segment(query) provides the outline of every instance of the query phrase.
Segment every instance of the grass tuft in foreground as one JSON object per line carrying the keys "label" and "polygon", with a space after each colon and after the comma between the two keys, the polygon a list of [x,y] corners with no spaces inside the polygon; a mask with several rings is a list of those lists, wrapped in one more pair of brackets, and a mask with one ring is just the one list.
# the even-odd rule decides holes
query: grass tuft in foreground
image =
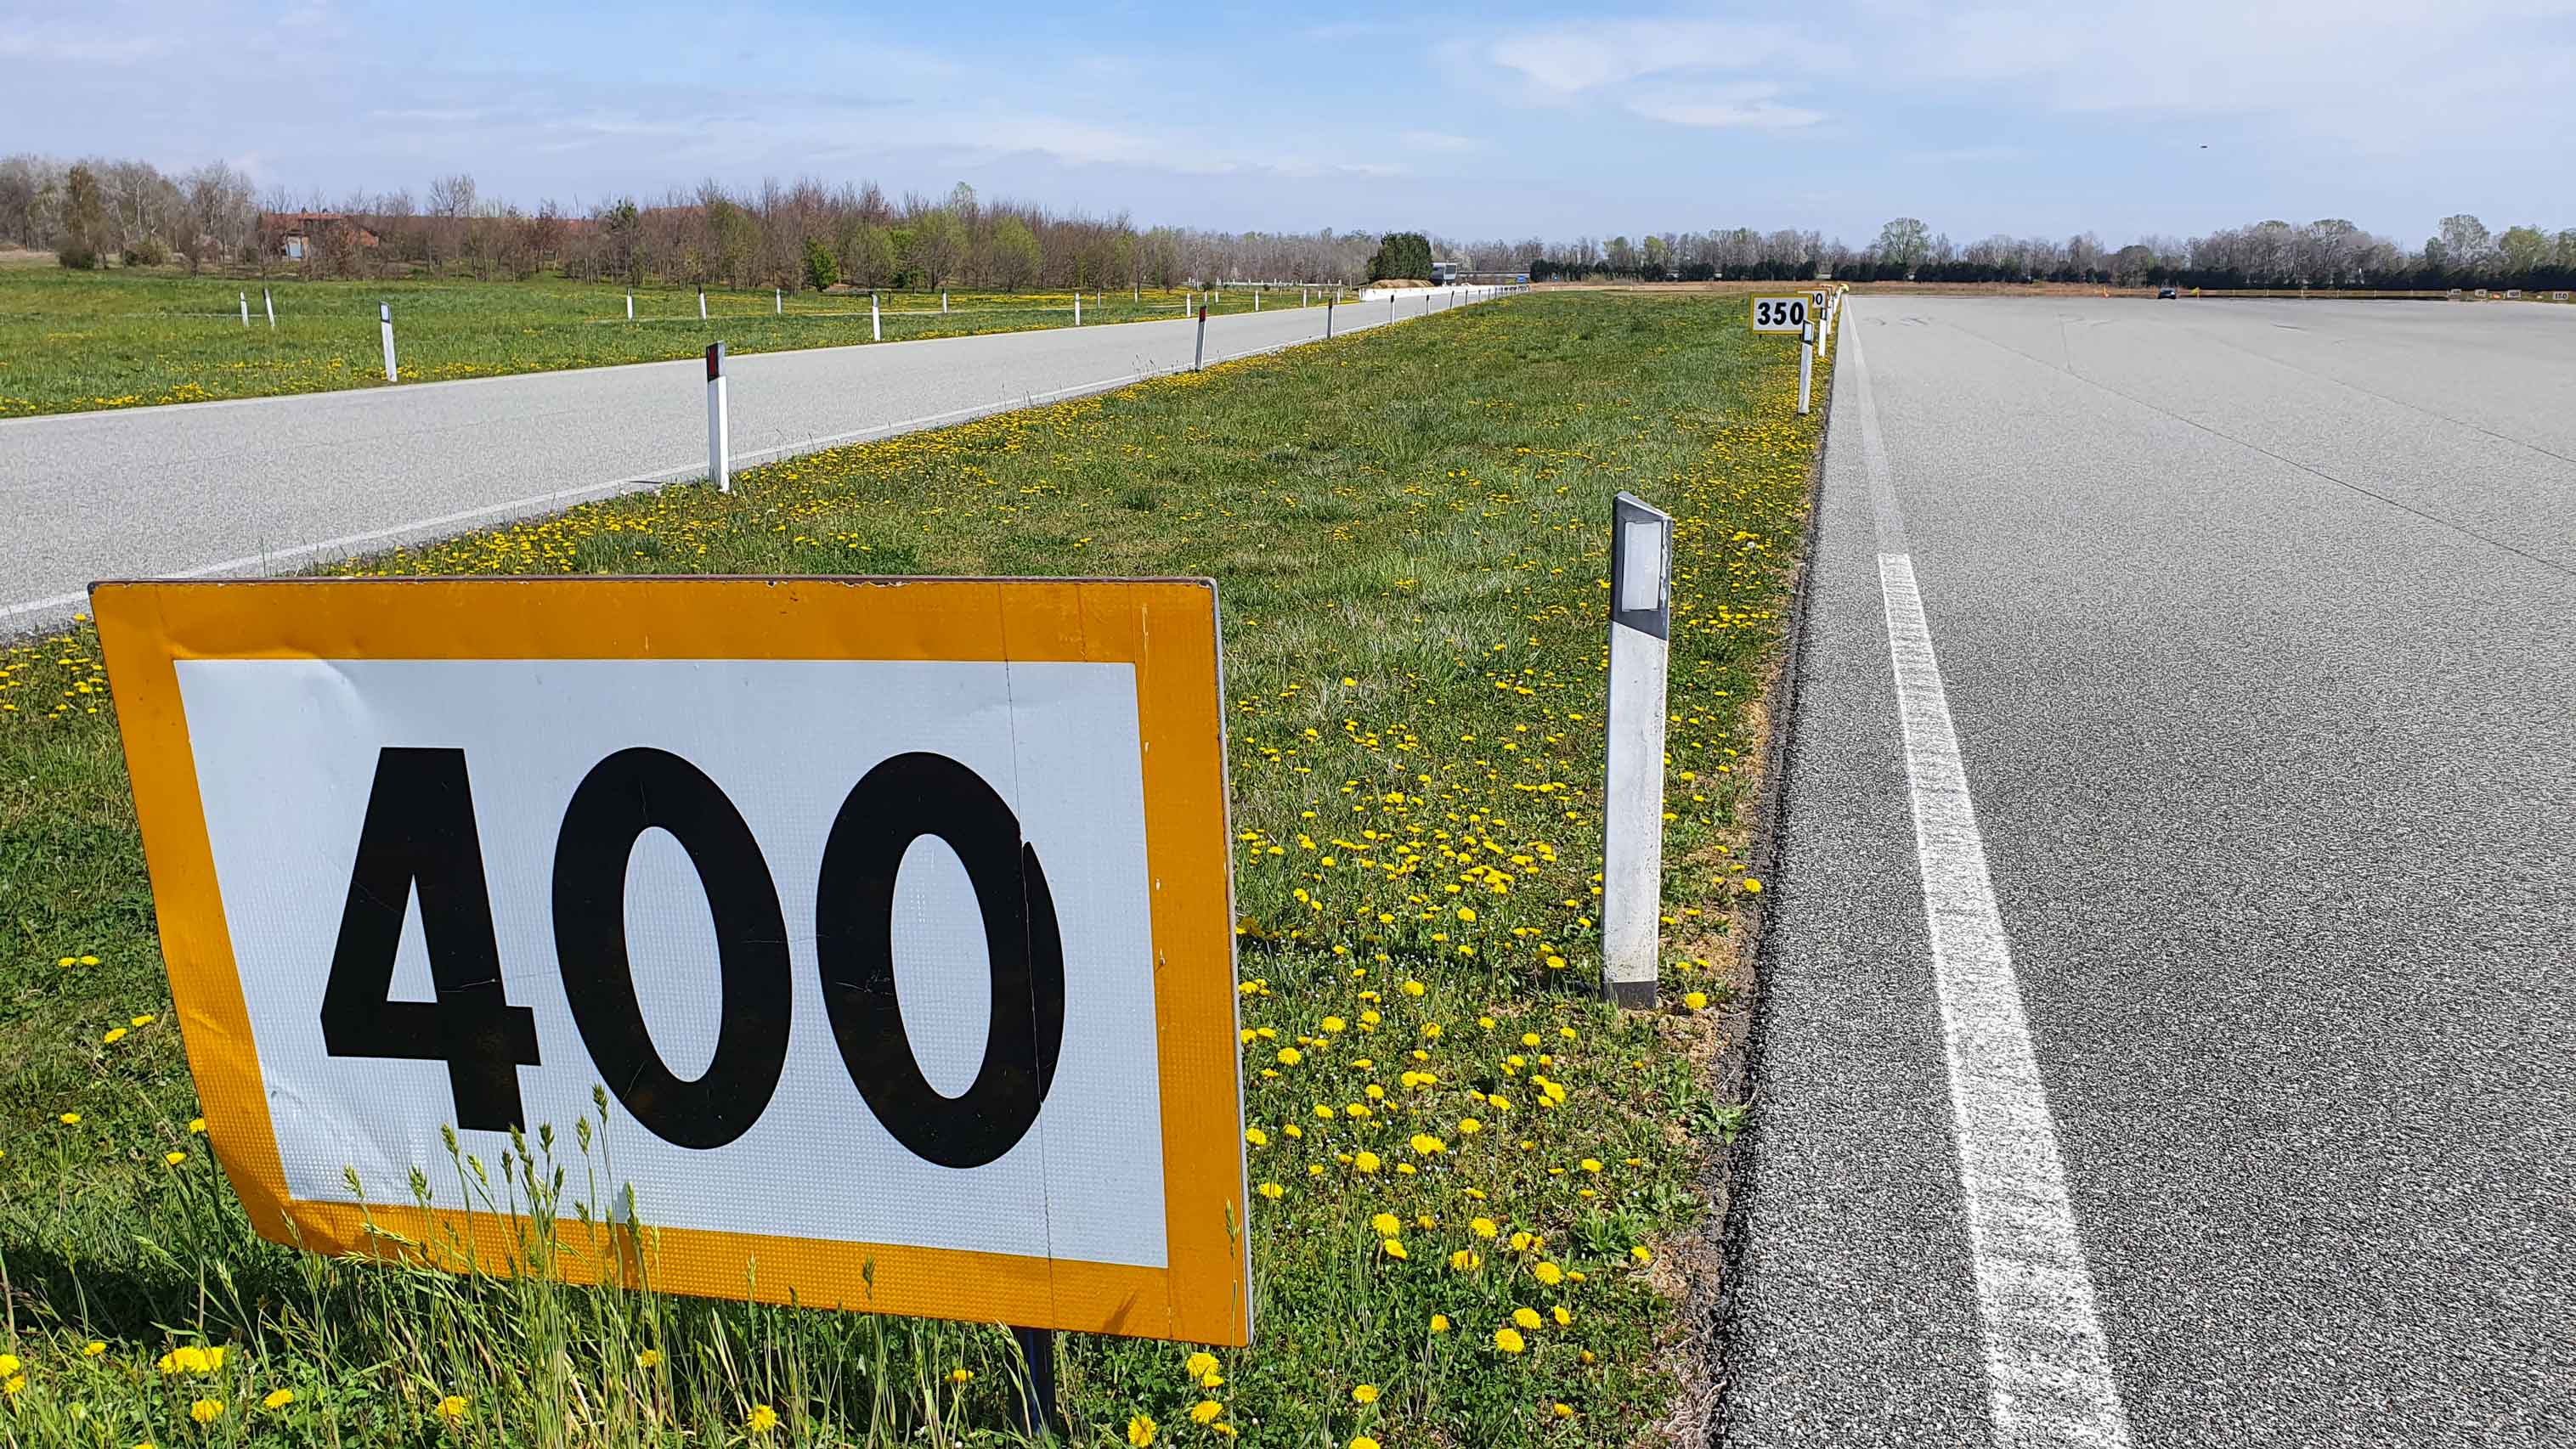
{"label": "grass tuft in foreground", "polygon": [[[1703,1086],[1714,1012],[1622,1017],[1596,1004],[1607,498],[1627,487],[1679,514],[1667,855],[1667,999],[1733,990],[1727,928],[1751,883],[1733,863],[1754,744],[1746,716],[1776,655],[1815,425],[1794,415],[1795,351],[1746,336],[1742,302],[1569,294],[1529,297],[1056,406],[808,457],[743,475],[733,496],[676,487],[372,561],[351,572],[1210,574],[1222,585],[1233,776],[1258,1346],[1199,1358],[1176,1344],[1068,1339],[1065,1399],[1080,1444],[1625,1445],[1645,1437],[1674,1394],[1677,1287],[1658,1248],[1701,1222],[1692,1182],[1736,1117]],[[1008,1440],[1011,1354],[998,1329],[747,1307],[307,1258],[254,1239],[196,1135],[95,638],[86,628],[9,648],[0,664],[0,1059],[0,1260],[10,1290],[0,1442],[555,1445],[970,1443]],[[501,1206],[560,1198],[567,1227],[532,1238],[531,1255],[599,1249],[572,1204],[600,1202],[590,1152],[618,1127],[560,1122],[489,1171]]]}

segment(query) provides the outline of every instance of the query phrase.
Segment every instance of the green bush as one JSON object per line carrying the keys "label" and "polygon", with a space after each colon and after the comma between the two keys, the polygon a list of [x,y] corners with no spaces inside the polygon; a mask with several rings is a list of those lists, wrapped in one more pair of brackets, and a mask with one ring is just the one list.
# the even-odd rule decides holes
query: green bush
{"label": "green bush", "polygon": [[1370,260],[1368,276],[1371,282],[1390,279],[1429,279],[1433,252],[1426,236],[1418,233],[1393,233],[1383,236],[1380,247]]}
{"label": "green bush", "polygon": [[839,264],[830,248],[820,238],[809,238],[805,244],[804,274],[807,285],[818,292],[823,292],[838,282],[840,274]]}
{"label": "green bush", "polygon": [[126,247],[123,254],[124,264],[129,267],[140,266],[151,267],[165,265],[170,259],[170,249],[159,237],[147,235]]}
{"label": "green bush", "polygon": [[95,270],[99,268],[101,259],[95,250],[85,245],[67,243],[56,250],[57,259],[61,267],[78,270]]}

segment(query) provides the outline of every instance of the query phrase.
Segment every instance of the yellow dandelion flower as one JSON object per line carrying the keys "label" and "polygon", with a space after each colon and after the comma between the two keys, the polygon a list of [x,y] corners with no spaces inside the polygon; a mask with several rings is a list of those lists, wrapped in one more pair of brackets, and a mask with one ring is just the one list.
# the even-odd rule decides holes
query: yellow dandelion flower
{"label": "yellow dandelion flower", "polygon": [[467,1415],[469,1408],[468,1400],[464,1396],[452,1394],[441,1399],[435,1408],[436,1415],[441,1419],[451,1424],[461,1422]]}
{"label": "yellow dandelion flower", "polygon": [[1192,1379],[1199,1379],[1219,1369],[1219,1361],[1213,1354],[1203,1351],[1191,1353],[1185,1362],[1185,1370]]}
{"label": "yellow dandelion flower", "polygon": [[638,1369],[649,1370],[659,1367],[664,1361],[663,1354],[658,1348],[648,1348],[637,1354],[636,1361]]}
{"label": "yellow dandelion flower", "polygon": [[272,1411],[283,1409],[298,1397],[292,1389],[281,1388],[269,1392],[261,1401],[263,1408]]}
{"label": "yellow dandelion flower", "polygon": [[1126,1437],[1131,1449],[1146,1449],[1154,1443],[1158,1426],[1152,1418],[1140,1413],[1131,1417],[1126,1426]]}
{"label": "yellow dandelion flower", "polygon": [[226,1406],[223,1401],[209,1398],[201,1398],[193,1402],[190,1411],[191,1419],[200,1424],[210,1424],[225,1413]]}
{"label": "yellow dandelion flower", "polygon": [[774,1429],[779,1421],[779,1417],[773,1408],[765,1403],[753,1405],[746,1421],[746,1427],[753,1433],[766,1433]]}
{"label": "yellow dandelion flower", "polygon": [[1516,1355],[1522,1353],[1527,1345],[1521,1334],[1511,1328],[1502,1328],[1495,1331],[1493,1338],[1496,1348],[1505,1354]]}
{"label": "yellow dandelion flower", "polygon": [[1362,1151],[1355,1155],[1353,1164],[1358,1172],[1365,1174],[1373,1174],[1380,1170],[1381,1162],[1375,1153]]}
{"label": "yellow dandelion flower", "polygon": [[1525,1307],[1515,1308],[1511,1316],[1514,1324],[1525,1330],[1536,1330],[1541,1327],[1543,1320],[1535,1310]]}
{"label": "yellow dandelion flower", "polygon": [[1553,1287],[1564,1281],[1564,1273],[1559,1266],[1551,1262],[1541,1262],[1534,1267],[1533,1274],[1541,1284]]}
{"label": "yellow dandelion flower", "polygon": [[1431,1316],[1429,1323],[1429,1331],[1435,1334],[1446,1334],[1452,1326],[1451,1321],[1446,1315],[1436,1313]]}
{"label": "yellow dandelion flower", "polygon": [[1371,1223],[1374,1230],[1382,1237],[1394,1237],[1400,1233],[1402,1225],[1401,1220],[1391,1213],[1382,1211],[1372,1216]]}
{"label": "yellow dandelion flower", "polygon": [[1377,1402],[1380,1396],[1380,1389],[1372,1384],[1362,1384],[1355,1387],[1351,1392],[1352,1399],[1359,1404],[1365,1405]]}
{"label": "yellow dandelion flower", "polygon": [[84,1345],[82,1352],[83,1357],[94,1358],[104,1356],[107,1351],[107,1345],[102,1341],[92,1341]]}
{"label": "yellow dandelion flower", "polygon": [[1191,1408],[1189,1415],[1194,1423],[1205,1425],[1210,1423],[1223,1414],[1223,1404],[1219,1401],[1208,1399],[1200,1402]]}
{"label": "yellow dandelion flower", "polygon": [[1560,1304],[1551,1308],[1550,1315],[1556,1324],[1561,1327],[1570,1325],[1571,1319],[1570,1310]]}
{"label": "yellow dandelion flower", "polygon": [[1277,1182],[1263,1182],[1257,1189],[1261,1196],[1274,1200],[1281,1198],[1284,1194],[1285,1188]]}
{"label": "yellow dandelion flower", "polygon": [[1255,1147],[1267,1146],[1269,1139],[1265,1131],[1257,1126],[1246,1130],[1244,1136],[1246,1142]]}

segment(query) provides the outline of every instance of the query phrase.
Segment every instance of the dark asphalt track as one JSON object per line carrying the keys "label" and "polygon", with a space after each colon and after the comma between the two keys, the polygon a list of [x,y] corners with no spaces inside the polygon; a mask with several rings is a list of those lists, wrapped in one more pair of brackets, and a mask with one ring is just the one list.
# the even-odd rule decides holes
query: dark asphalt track
{"label": "dark asphalt track", "polygon": [[[2129,1437],[2136,1446],[2563,1445],[2576,1440],[2576,308],[2493,305],[1851,298],[1789,757],[1730,1338],[1729,1445],[1996,1443],[1876,554],[1909,553],[1942,672]],[[1875,509],[1856,392],[1864,368],[1884,441],[1887,505]]]}

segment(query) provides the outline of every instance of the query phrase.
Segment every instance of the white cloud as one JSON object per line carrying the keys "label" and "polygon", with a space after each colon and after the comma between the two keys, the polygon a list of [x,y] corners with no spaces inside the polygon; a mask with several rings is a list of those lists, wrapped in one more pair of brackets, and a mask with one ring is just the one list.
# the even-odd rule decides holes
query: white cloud
{"label": "white cloud", "polygon": [[2175,119],[2247,119],[2362,154],[2403,154],[2429,141],[2484,136],[2576,140],[2576,110],[2566,99],[2576,85],[2576,0],[2454,0],[2432,7],[2415,0],[2289,0],[2253,7],[2231,0],[2116,0],[2073,13],[2056,4],[1987,3],[1882,29],[1878,41],[1882,74],[1905,89],[2009,88],[2053,111]]}
{"label": "white cloud", "polygon": [[1702,127],[1786,130],[1813,125],[1825,118],[1821,111],[1779,104],[1774,98],[1781,87],[1767,83],[1745,83],[1654,89],[1627,100],[1628,109],[1641,116],[1674,124]]}
{"label": "white cloud", "polygon": [[1850,61],[1843,47],[1776,25],[1677,16],[1558,24],[1505,34],[1468,49],[1465,57],[1516,84],[1524,101],[1559,107],[1615,106],[1641,118],[1677,125],[1784,130],[1812,125],[1826,118],[1823,111],[1785,99],[1784,78],[1841,69]]}
{"label": "white cloud", "polygon": [[1478,150],[1481,144],[1472,138],[1430,130],[1408,130],[1398,138],[1404,150],[1444,154],[1457,154]]}
{"label": "white cloud", "polygon": [[1776,67],[1804,70],[1829,65],[1839,59],[1839,48],[1806,41],[1784,27],[1701,20],[1630,19],[1595,23],[1559,25],[1500,37],[1485,48],[1488,61],[1519,75],[1542,92],[1567,97],[1649,76]]}

